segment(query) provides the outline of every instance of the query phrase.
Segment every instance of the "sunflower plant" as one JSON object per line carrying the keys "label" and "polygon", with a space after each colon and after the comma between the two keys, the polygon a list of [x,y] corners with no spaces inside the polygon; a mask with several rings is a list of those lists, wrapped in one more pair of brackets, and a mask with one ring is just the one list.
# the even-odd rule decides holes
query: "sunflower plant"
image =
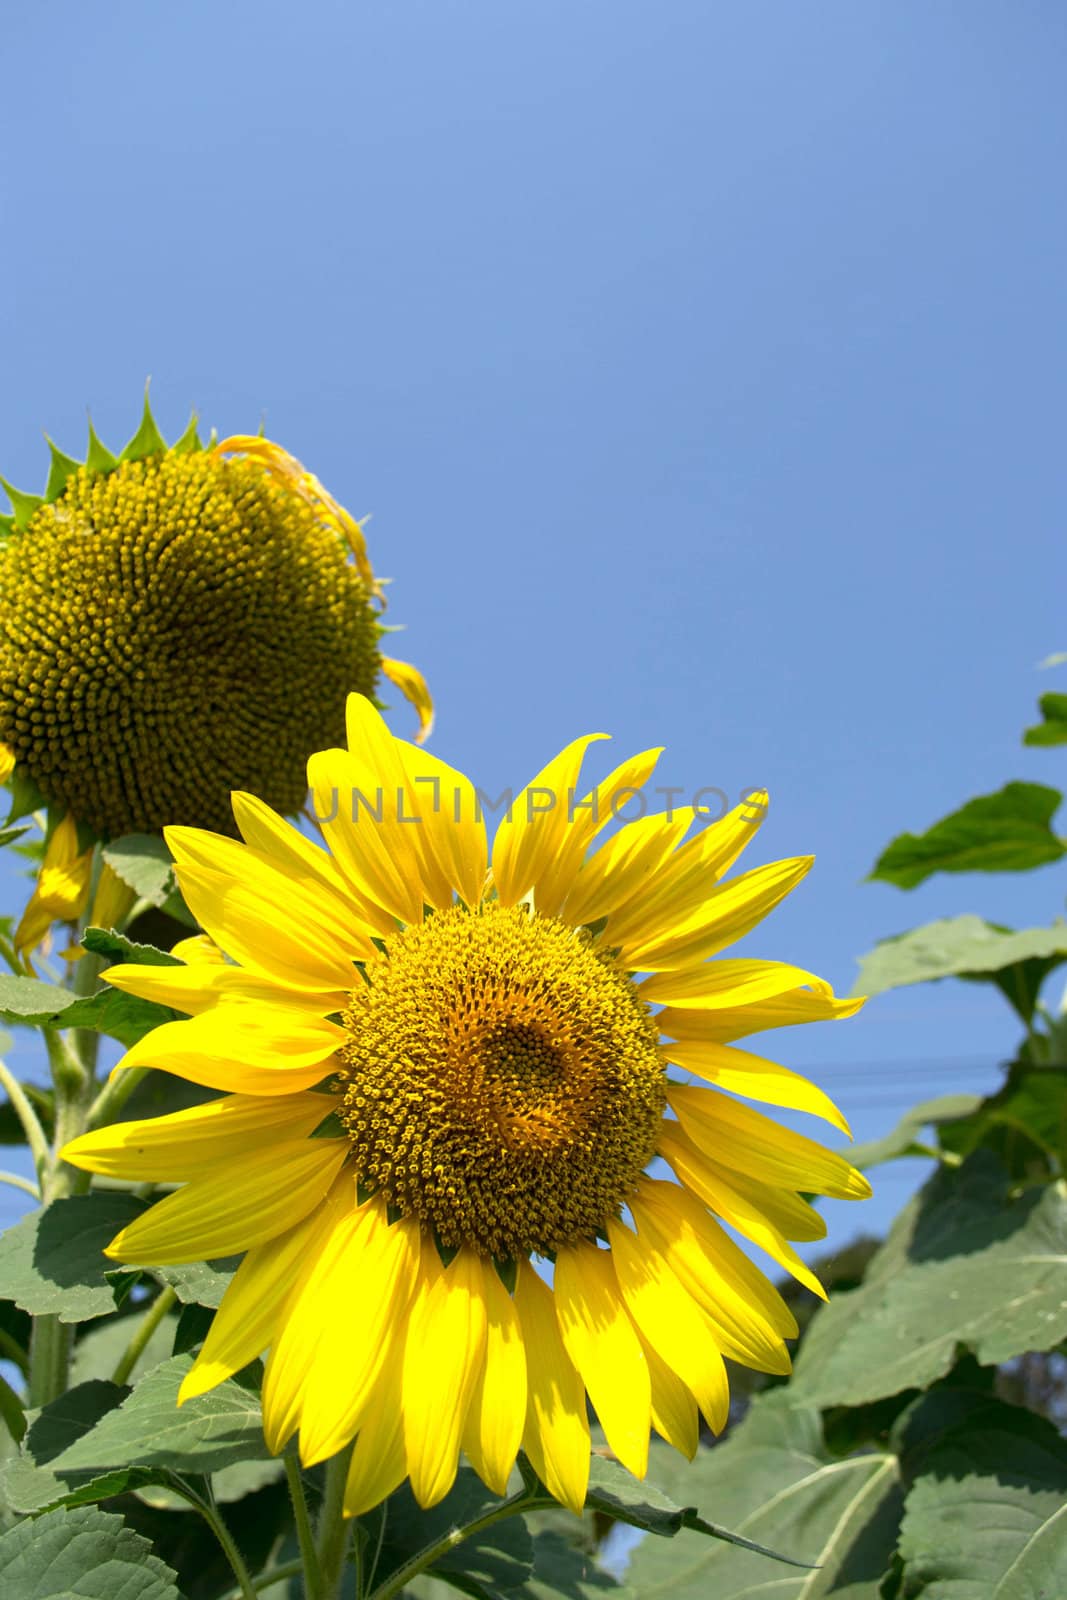
{"label": "sunflower plant", "polygon": [[618,823],[618,799],[647,784],[659,751],[639,753],[587,789],[580,771],[595,734],[574,740],[513,798],[490,843],[481,795],[470,778],[390,731],[367,693],[349,695],[340,736],[309,757],[309,813],[298,827],[270,797],[236,785],[225,827],[175,821],[162,828],[182,905],[197,927],[167,951],[102,926],[82,925],[79,946],[105,968],[98,993],[57,1003],[46,985],[18,978],[22,1020],[108,1032],[127,1048],[81,1121],[46,1127],[47,1108],[3,1069],[28,1141],[63,1182],[0,1242],[0,1275],[10,1310],[3,1349],[26,1374],[3,1391],[14,1450],[4,1468],[4,1498],[21,1520],[0,1542],[0,1572],[37,1573],[47,1552],[75,1539],[140,1568],[129,1595],[391,1597],[441,1583],[475,1596],[582,1594],[620,1586],[595,1555],[607,1525],[728,1549],[760,1573],[811,1575],[789,1536],[729,1526],[688,1480],[731,1420],[731,1372],[786,1377],[799,1324],[788,1298],[749,1257],[749,1244],[808,1293],[824,1290],[794,1246],[825,1233],[815,1198],[863,1199],[870,1187],[849,1159],[756,1107],[805,1112],[847,1135],[843,1115],[815,1085],[742,1044],[778,1027],[847,1017],[859,1007],[798,965],[726,954],[805,878],[810,857],[734,870],[766,811],[760,794],[708,827],[689,809]]}

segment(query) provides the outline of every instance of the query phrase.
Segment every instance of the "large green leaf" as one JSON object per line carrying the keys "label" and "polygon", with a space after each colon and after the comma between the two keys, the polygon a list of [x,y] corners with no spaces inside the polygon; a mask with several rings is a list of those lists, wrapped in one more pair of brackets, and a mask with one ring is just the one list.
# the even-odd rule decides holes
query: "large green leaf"
{"label": "large green leaf", "polygon": [[138,898],[158,907],[164,905],[174,888],[173,862],[162,838],[155,835],[134,834],[121,837],[105,846],[103,852],[104,859],[119,878],[136,892]]}
{"label": "large green leaf", "polygon": [[879,942],[860,962],[860,972],[853,990],[857,994],[873,995],[902,987],[952,977],[997,984],[1025,1022],[1030,1022],[1041,986],[1048,974],[1067,959],[1067,923],[1060,919],[1050,927],[1014,931],[988,922],[974,914],[939,920]]}
{"label": "large green leaf", "polygon": [[864,1170],[900,1157],[928,1156],[933,1153],[919,1138],[927,1126],[939,1126],[975,1112],[984,1103],[980,1095],[960,1093],[942,1096],[921,1103],[907,1111],[894,1128],[880,1139],[850,1146],[847,1152],[849,1161],[860,1170]]}
{"label": "large green leaf", "polygon": [[68,1447],[89,1432],[106,1413],[118,1406],[129,1391],[124,1387],[96,1380],[75,1386],[40,1411],[29,1413],[30,1426],[18,1454],[5,1461],[0,1469],[0,1501],[16,1513],[29,1514],[60,1503],[87,1503],[114,1496],[151,1479],[150,1470],[122,1466],[100,1476],[88,1473],[59,1478],[49,1464]]}
{"label": "large green leaf", "polygon": [[1059,1183],[1013,1196],[1007,1172],[989,1151],[979,1149],[956,1170],[938,1170],[899,1216],[883,1248],[873,1257],[862,1285],[820,1309],[807,1332],[790,1389],[796,1402],[825,1406],[862,1404],[906,1389],[924,1387],[951,1369],[959,1346],[973,1350],[984,1364],[995,1365],[1028,1350],[1049,1350],[1067,1335],[1067,1200]]}
{"label": "large green leaf", "polygon": [[1060,1066],[1031,1066],[1025,1063],[1013,1064],[1006,1082],[996,1094],[980,1102],[972,1113],[942,1126],[939,1131],[942,1148],[964,1157],[981,1145],[992,1146],[1013,1176],[1024,1179],[1049,1175],[1049,1171],[1067,1171],[1067,1068]]}
{"label": "large green leaf", "polygon": [[939,1600],[1056,1600],[1067,1594],[1067,1444],[1051,1423],[1033,1413],[986,1396],[940,1391],[922,1397],[902,1420],[903,1443],[919,1442],[918,1476],[907,1497],[899,1544],[904,1570],[903,1594]]}
{"label": "large green leaf", "polygon": [[258,1395],[232,1379],[205,1395],[194,1397],[178,1408],[177,1395],[182,1380],[192,1365],[191,1355],[174,1356],[147,1374],[120,1407],[104,1416],[96,1427],[59,1455],[52,1464],[55,1472],[103,1471],[122,1465],[160,1466],[191,1473],[209,1473],[239,1461],[264,1459],[269,1455],[264,1441]]}
{"label": "large green leaf", "polygon": [[0,1537],[0,1591],[14,1600],[181,1600],[174,1571],[155,1556],[148,1541],[124,1526],[121,1517],[90,1507],[53,1511],[33,1520],[20,1523]]}
{"label": "large green leaf", "polygon": [[870,875],[872,879],[892,883],[901,888],[912,889],[937,871],[1024,871],[1061,859],[1067,848],[1053,832],[1050,824],[1061,802],[1061,793],[1047,786],[1025,782],[1010,782],[996,793],[975,798],[955,812],[938,821],[922,835],[904,834],[895,839],[882,854]]}
{"label": "large green leaf", "polygon": [[0,1018],[10,1024],[37,1025],[57,1021],[63,1012],[77,1000],[72,991],[28,977],[0,975]]}
{"label": "large green leaf", "polygon": [[82,1322],[115,1311],[115,1292],[105,1273],[115,1270],[102,1252],[116,1234],[144,1211],[144,1203],[128,1193],[100,1191],[86,1195],[62,1199],[30,1214],[0,1236],[0,1279],[6,1296],[31,1315],[57,1314],[62,1322]]}
{"label": "large green leaf", "polygon": [[1052,746],[1067,743],[1067,693],[1049,692],[1040,697],[1039,704],[1043,721],[1027,729],[1022,741],[1028,746]]}
{"label": "large green leaf", "polygon": [[650,1471],[677,1499],[696,1500],[746,1539],[784,1551],[804,1567],[790,1569],[768,1557],[684,1532],[672,1543],[646,1537],[635,1550],[624,1578],[625,1594],[635,1600],[661,1596],[676,1600],[731,1600],[764,1594],[777,1600],[878,1600],[880,1585],[890,1565],[900,1504],[899,1473],[895,1456],[876,1452],[842,1461],[832,1459],[822,1445],[816,1413],[792,1410],[783,1391],[756,1400],[747,1421],[721,1445],[700,1451],[692,1464],[654,1443]]}

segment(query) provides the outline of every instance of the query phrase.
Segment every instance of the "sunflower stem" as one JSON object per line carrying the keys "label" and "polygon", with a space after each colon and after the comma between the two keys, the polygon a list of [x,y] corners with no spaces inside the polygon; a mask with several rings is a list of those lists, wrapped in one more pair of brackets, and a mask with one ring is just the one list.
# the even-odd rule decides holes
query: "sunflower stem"
{"label": "sunflower stem", "polygon": [[292,1505],[308,1600],[318,1600],[322,1592],[322,1575],[304,1490],[299,1461],[295,1456],[287,1455],[283,1459]]}
{"label": "sunflower stem", "polygon": [[350,1446],[331,1459],[326,1466],[324,1495],[319,1524],[318,1559],[321,1586],[319,1600],[337,1600],[344,1568],[349,1529],[343,1514],[345,1486],[352,1447]]}
{"label": "sunflower stem", "polygon": [[46,1137],[37,1114],[19,1082],[4,1061],[0,1060],[0,1083],[4,1088],[21,1125],[34,1160],[39,1182],[50,1163],[50,1154]]}
{"label": "sunflower stem", "polygon": [[224,1552],[236,1579],[238,1591],[243,1600],[255,1600],[256,1590],[243,1557],[214,1500],[210,1487],[206,1498],[192,1495],[187,1496],[211,1528]]}
{"label": "sunflower stem", "polygon": [[125,1384],[138,1359],[143,1352],[153,1334],[177,1300],[177,1294],[171,1286],[165,1286],[144,1316],[113,1372],[111,1381],[119,1386]]}

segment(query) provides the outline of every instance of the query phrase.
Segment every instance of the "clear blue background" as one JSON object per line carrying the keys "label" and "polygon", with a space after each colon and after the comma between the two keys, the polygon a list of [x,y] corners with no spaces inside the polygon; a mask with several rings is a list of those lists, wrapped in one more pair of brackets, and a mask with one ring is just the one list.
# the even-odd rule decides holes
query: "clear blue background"
{"label": "clear blue background", "polygon": [[[816,968],[845,990],[874,940],[936,915],[972,910],[1018,925],[1047,921],[1062,908],[1063,871],[1000,879],[940,878],[912,896],[861,882],[885,841],[1012,777],[1061,780],[1063,756],[1019,747],[1038,692],[1065,684],[1035,664],[1067,641],[1064,590],[1067,229],[1063,201],[1065,9],[1050,0],[821,0],[816,4],[697,0],[186,1],[183,5],[53,3],[6,11],[2,183],[0,466],[22,488],[44,483],[44,428],[67,450],[81,448],[86,407],[112,443],[134,431],[146,373],[164,431],[178,433],[191,405],[223,433],[267,426],[358,514],[372,512],[371,549],[407,630],[397,643],[430,677],[441,712],[434,748],[494,789],[523,780],[572,735],[604,728],[623,750],[665,743],[664,782],[772,789],[773,807],[755,856],[817,852],[817,870],[749,948]],[[858,1022],[776,1035],[775,1050],[831,1087],[867,1138],[928,1092],[990,1084],[1017,1031],[998,995],[951,983],[873,1003]],[[866,1213],[831,1207],[833,1237],[887,1224],[915,1173],[886,1168]]]}

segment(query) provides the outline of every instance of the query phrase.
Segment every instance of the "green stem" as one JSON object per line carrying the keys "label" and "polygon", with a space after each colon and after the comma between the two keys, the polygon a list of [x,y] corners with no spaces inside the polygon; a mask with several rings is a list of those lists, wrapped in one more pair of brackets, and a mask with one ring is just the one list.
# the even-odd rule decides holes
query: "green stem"
{"label": "green stem", "polygon": [[207,1500],[196,1496],[193,1502],[211,1528],[225,1553],[237,1581],[237,1589],[243,1600],[255,1600],[256,1590],[243,1557],[233,1537],[225,1523],[211,1495]]}
{"label": "green stem", "polygon": [[318,1600],[322,1592],[322,1574],[304,1491],[299,1461],[295,1456],[286,1455],[283,1459],[292,1505],[308,1600]]}
{"label": "green stem", "polygon": [[33,1158],[39,1179],[50,1164],[51,1158],[47,1141],[39,1119],[21,1085],[4,1062],[0,1059],[0,1083],[5,1089],[21,1125]]}
{"label": "green stem", "polygon": [[118,1385],[125,1384],[137,1361],[147,1345],[153,1334],[177,1300],[177,1295],[173,1287],[167,1286],[160,1293],[143,1318],[113,1372],[111,1381]]}
{"label": "green stem", "polygon": [[[265,1569],[251,1579],[253,1591],[259,1593],[276,1584],[301,1574],[304,1570],[302,1561],[297,1559]],[[232,1589],[225,1600],[236,1600],[242,1591]]]}
{"label": "green stem", "polygon": [[36,1200],[40,1200],[40,1189],[33,1181],[7,1170],[0,1170],[0,1182],[23,1191]]}
{"label": "green stem", "polygon": [[350,1446],[331,1459],[326,1465],[324,1494],[319,1524],[318,1561],[321,1578],[320,1600],[336,1600],[343,1572],[349,1529],[343,1514],[345,1485],[352,1448]]}
{"label": "green stem", "polygon": [[555,1502],[541,1496],[530,1496],[525,1489],[469,1524],[449,1530],[442,1538],[425,1547],[400,1568],[393,1572],[370,1596],[370,1600],[389,1600],[400,1592],[411,1579],[432,1566],[435,1561],[452,1549],[475,1534],[510,1516],[550,1506]]}
{"label": "green stem", "polygon": [[113,1121],[133,1092],[151,1068],[131,1068],[112,1074],[89,1109],[86,1121],[88,1131],[103,1126]]}
{"label": "green stem", "polygon": [[42,1407],[63,1394],[67,1386],[73,1331],[71,1325],[62,1323],[56,1314],[35,1317],[32,1326],[29,1357],[28,1399],[30,1407]]}

